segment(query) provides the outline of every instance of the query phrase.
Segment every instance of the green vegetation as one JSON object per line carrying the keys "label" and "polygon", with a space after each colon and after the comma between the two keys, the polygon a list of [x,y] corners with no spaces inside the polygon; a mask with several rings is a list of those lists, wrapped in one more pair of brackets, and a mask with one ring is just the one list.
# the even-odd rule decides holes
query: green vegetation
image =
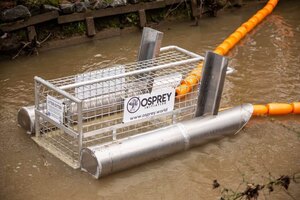
{"label": "green vegetation", "polygon": [[139,17],[137,13],[128,13],[130,14],[125,14],[125,18],[126,22],[130,25],[135,25],[136,27],[139,23]]}
{"label": "green vegetation", "polygon": [[62,26],[62,35],[65,36],[72,36],[77,34],[80,35],[84,34],[86,31],[86,27],[84,22],[73,22],[75,23],[70,23]]}

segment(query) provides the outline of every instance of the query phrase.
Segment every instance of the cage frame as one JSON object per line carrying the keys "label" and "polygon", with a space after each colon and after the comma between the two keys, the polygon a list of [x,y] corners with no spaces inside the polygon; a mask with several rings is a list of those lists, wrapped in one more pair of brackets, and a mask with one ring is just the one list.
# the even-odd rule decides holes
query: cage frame
{"label": "cage frame", "polygon": [[[34,77],[35,85],[35,114],[36,118],[35,122],[36,136],[32,137],[34,141],[64,162],[75,169],[79,168],[80,152],[83,147],[85,139],[103,134],[111,131],[111,137],[112,141],[117,141],[117,130],[136,125],[138,123],[144,123],[164,117],[171,117],[172,118],[170,123],[177,123],[176,117],[186,110],[185,108],[175,109],[172,112],[159,115],[130,122],[117,124],[92,131],[86,132],[83,131],[84,122],[83,115],[83,107],[85,101],[66,91],[69,90],[87,85],[102,83],[120,78],[154,72],[160,70],[191,64],[195,68],[199,62],[203,61],[204,57],[184,49],[177,46],[168,46],[160,49],[160,53],[171,51],[176,51],[189,57],[188,59],[166,63],[161,65],[138,69],[119,74],[109,76],[65,85],[56,85],[38,76]],[[75,120],[76,128],[73,129],[55,121],[45,114],[45,105],[41,102],[40,87],[45,87],[55,92],[64,98],[68,99],[75,104],[77,120]],[[48,134],[48,132],[41,133],[43,122],[45,122],[51,124],[56,127],[54,129],[60,130],[69,137],[74,139],[78,144],[76,146],[78,154],[76,159],[71,156],[66,155],[64,152],[52,147],[50,143],[43,139],[43,135]],[[147,62],[155,61],[156,58],[145,61],[136,61],[137,65]],[[195,87],[195,92],[198,92],[198,87]],[[196,100],[195,102],[193,106],[196,106]],[[59,81],[63,79],[55,79]],[[195,85],[199,86],[199,82]],[[197,94],[195,98],[197,98]]]}

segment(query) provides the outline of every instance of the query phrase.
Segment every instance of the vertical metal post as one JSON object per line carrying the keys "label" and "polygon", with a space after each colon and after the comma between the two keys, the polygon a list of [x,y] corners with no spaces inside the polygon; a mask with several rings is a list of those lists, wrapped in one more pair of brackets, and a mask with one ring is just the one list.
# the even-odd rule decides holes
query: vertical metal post
{"label": "vertical metal post", "polygon": [[82,102],[81,100],[78,104],[77,102],[78,119],[78,139],[79,155],[78,153],[79,157],[78,159],[80,160],[80,153],[82,148],[83,140],[83,123],[82,108]]}
{"label": "vertical metal post", "polygon": [[[163,36],[163,33],[153,29],[152,28],[144,27],[140,46],[137,61],[142,61],[152,59],[158,56],[159,54]],[[151,92],[152,90],[152,82],[153,77],[149,76],[149,73],[143,73],[136,76],[139,82],[141,82],[137,85],[142,85],[143,88],[144,86],[145,92]],[[149,66],[150,65],[137,64],[136,69],[138,70],[143,69]]]}
{"label": "vertical metal post", "polygon": [[228,63],[228,58],[224,57],[213,52],[206,52],[204,64],[204,68],[202,73],[202,77],[199,89],[198,97],[197,106],[195,117],[199,117],[205,115],[217,115],[218,113],[222,93],[224,85],[225,79]]}
{"label": "vertical metal post", "polygon": [[137,60],[140,61],[151,59],[159,55],[161,45],[163,37],[163,33],[161,32],[148,27],[144,27],[143,31]]}
{"label": "vertical metal post", "polygon": [[39,84],[36,79],[35,81],[34,79],[35,85],[35,129],[36,137],[39,137],[40,135],[40,127],[39,125],[40,121],[40,117],[36,111],[39,110],[40,110],[39,105],[40,105],[39,98]]}

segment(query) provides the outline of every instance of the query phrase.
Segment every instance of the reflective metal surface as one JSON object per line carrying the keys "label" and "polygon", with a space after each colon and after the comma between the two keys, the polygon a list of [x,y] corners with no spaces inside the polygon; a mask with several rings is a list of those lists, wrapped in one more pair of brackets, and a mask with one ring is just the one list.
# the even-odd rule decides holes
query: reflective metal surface
{"label": "reflective metal surface", "polygon": [[236,133],[247,123],[251,116],[253,111],[253,108],[251,104],[245,104],[240,106],[220,112],[218,116],[209,116],[197,118],[141,134],[113,142],[82,149],[81,154],[81,169],[89,173],[96,178],[100,178],[100,177],[154,160],[165,157],[172,154],[183,151],[215,139]]}
{"label": "reflective metal surface", "polygon": [[197,107],[196,111],[195,116],[198,117],[205,115],[217,115],[218,113],[223,89],[226,75],[228,63],[228,58],[217,54],[213,52],[206,52],[201,80],[198,94],[199,94],[197,101]]}
{"label": "reflective metal surface", "polygon": [[138,59],[136,60],[140,61],[144,60],[151,59],[158,56],[160,51],[161,46],[163,37],[163,33],[161,32],[148,27],[144,27],[143,30],[140,47],[139,46]]}
{"label": "reflective metal surface", "polygon": [[35,115],[34,106],[29,106],[25,107],[21,107],[18,111],[17,117],[18,123],[21,127],[25,129],[28,134],[34,133],[35,131]]}

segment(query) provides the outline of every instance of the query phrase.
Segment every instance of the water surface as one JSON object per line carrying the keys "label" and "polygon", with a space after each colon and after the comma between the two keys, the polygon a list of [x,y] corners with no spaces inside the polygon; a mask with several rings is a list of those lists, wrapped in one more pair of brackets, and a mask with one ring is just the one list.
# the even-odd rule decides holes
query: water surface
{"label": "water surface", "polygon": [[[249,182],[262,183],[267,182],[270,174],[275,177],[300,173],[300,116],[268,117],[254,118],[238,135],[196,148],[186,152],[97,180],[83,172],[72,169],[34,143],[24,130],[17,126],[16,113],[21,106],[34,104],[33,76],[37,75],[49,79],[80,73],[108,63],[123,63],[135,60],[141,34],[136,32],[118,37],[41,53],[39,56],[23,57],[13,61],[0,61],[0,189],[0,199],[52,199],[149,199],[216,199],[220,194],[220,190],[212,190],[212,182],[215,178],[226,187],[236,189],[245,180]],[[252,32],[235,48],[229,53],[230,65],[236,70],[234,74],[227,76],[221,106],[224,107],[233,106],[248,102],[253,103],[284,102],[300,101],[300,24],[300,1],[281,1],[274,13]],[[201,20],[198,27],[193,27],[191,21],[165,24],[159,29],[164,32],[163,45],[176,45],[200,54],[213,49],[234,30],[260,8],[262,3],[222,13],[218,18],[208,18]],[[266,192],[261,198],[280,200],[293,199],[285,192],[278,188],[270,195]],[[300,184],[291,183],[289,193],[296,199],[300,199]]]}

